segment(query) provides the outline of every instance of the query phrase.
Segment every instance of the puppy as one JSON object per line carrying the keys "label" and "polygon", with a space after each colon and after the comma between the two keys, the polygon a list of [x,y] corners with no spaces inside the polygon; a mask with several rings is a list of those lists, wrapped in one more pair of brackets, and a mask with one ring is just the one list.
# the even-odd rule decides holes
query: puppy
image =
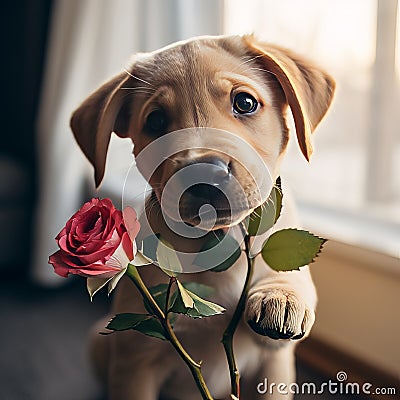
{"label": "puppy", "polygon": [[[291,51],[258,41],[253,35],[236,36],[202,37],[174,44],[152,53],[135,55],[131,67],[99,88],[72,115],[71,126],[77,142],[94,167],[96,185],[100,184],[104,174],[107,150],[111,133],[132,139],[138,168],[149,182],[153,190],[141,221],[143,237],[152,232],[159,233],[179,251],[194,252],[202,247],[202,239],[188,239],[176,233],[162,216],[177,203],[181,219],[187,226],[200,224],[199,208],[209,202],[217,210],[212,230],[237,225],[266,199],[257,194],[256,167],[244,165],[229,154],[242,154],[243,142],[254,148],[269,170],[274,181],[279,175],[279,167],[287,146],[289,133],[285,118],[288,106],[292,110],[298,144],[307,161],[312,153],[311,135],[330,105],[335,85],[333,79],[322,70]],[[278,392],[262,394],[257,391],[257,384],[267,378],[269,382],[290,384],[295,381],[294,349],[297,342],[308,335],[313,324],[316,301],[316,293],[307,265],[299,271],[276,273],[259,256],[255,263],[255,273],[247,300],[244,318],[237,331],[234,344],[237,361],[241,374],[241,400],[291,398]],[[156,400],[160,397],[167,399],[194,400],[200,397],[187,368],[169,343],[131,331],[120,332],[107,336],[97,335],[107,322],[102,320],[95,329],[91,349],[96,370],[106,385],[110,400]],[[206,284],[215,288],[211,300],[226,307],[224,315],[194,320],[181,315],[174,328],[179,338],[195,360],[201,360],[204,377],[215,399],[228,399],[230,391],[229,374],[223,349],[220,340],[234,310],[244,284],[246,261],[243,254],[229,270],[219,273],[209,271],[182,275],[181,279]],[[228,189],[234,179],[243,189],[243,193],[229,205],[215,190],[196,184],[177,198],[172,189],[163,201],[163,193],[171,177],[184,168],[199,163],[208,165],[207,176]],[[128,278],[123,278],[115,292],[112,313],[145,312],[141,298]],[[157,155],[141,157],[147,146],[171,132],[186,130],[183,147],[181,139],[168,141],[171,156],[160,160]],[[274,229],[297,227],[290,202],[285,195],[282,213]],[[140,269],[144,281],[150,287],[166,281],[165,275],[153,265]],[[206,135],[206,127],[231,132],[236,139],[229,142],[224,135]],[[157,163],[156,168],[149,174],[149,163]]]}

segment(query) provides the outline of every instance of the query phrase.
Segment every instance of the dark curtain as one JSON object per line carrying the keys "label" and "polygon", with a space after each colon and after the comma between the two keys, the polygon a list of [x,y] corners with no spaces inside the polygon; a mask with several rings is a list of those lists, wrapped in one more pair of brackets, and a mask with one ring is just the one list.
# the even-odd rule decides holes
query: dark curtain
{"label": "dark curtain", "polygon": [[[33,210],[35,201],[36,186],[35,149],[35,122],[39,101],[39,96],[44,64],[44,59],[52,0],[18,0],[1,2],[1,11],[0,36],[2,40],[1,75],[1,98],[2,96],[0,151],[0,201],[1,223],[9,225],[10,230],[0,243],[1,251],[8,251],[7,247],[16,240],[30,243],[30,236]],[[3,257],[0,260],[0,266],[10,261]],[[24,250],[29,254],[29,246],[24,246]],[[17,217],[12,218],[13,212]],[[27,253],[24,258],[29,258]]]}

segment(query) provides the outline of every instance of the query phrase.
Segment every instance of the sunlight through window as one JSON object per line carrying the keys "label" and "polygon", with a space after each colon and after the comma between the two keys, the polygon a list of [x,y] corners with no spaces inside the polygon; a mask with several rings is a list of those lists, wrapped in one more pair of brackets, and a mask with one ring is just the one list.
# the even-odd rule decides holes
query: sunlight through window
{"label": "sunlight through window", "polygon": [[400,137],[400,114],[397,109],[400,102],[400,18],[396,0],[377,1],[373,0],[314,0],[282,1],[258,0],[244,3],[238,0],[225,0],[225,32],[229,34],[254,32],[261,39],[287,47],[315,61],[325,68],[337,80],[337,90],[333,105],[314,136],[314,152],[310,167],[301,157],[296,144],[292,140],[284,168],[284,177],[294,189],[305,225],[324,234],[340,240],[377,249],[399,256],[400,231]]}

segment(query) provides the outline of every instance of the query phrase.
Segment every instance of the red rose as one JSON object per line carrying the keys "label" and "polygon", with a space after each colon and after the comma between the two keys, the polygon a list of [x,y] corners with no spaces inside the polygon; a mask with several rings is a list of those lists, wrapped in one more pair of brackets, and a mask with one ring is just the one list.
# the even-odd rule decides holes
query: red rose
{"label": "red rose", "polygon": [[140,227],[134,209],[129,209],[128,215],[129,234],[123,218],[122,212],[116,209],[110,199],[102,199],[94,198],[82,206],[69,220],[56,238],[60,250],[50,256],[49,263],[53,265],[55,271],[59,276],[67,277],[70,273],[86,277],[111,278],[128,265],[122,265],[121,257],[116,255],[123,254],[124,262],[128,262],[132,260],[136,251],[135,239]]}

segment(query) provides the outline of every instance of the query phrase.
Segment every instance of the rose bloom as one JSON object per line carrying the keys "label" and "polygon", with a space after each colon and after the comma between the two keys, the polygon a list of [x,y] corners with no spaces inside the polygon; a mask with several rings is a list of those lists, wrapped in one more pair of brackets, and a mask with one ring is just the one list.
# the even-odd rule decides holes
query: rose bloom
{"label": "rose bloom", "polygon": [[110,199],[103,199],[93,198],[82,206],[68,221],[56,238],[59,248],[49,259],[49,263],[53,265],[55,272],[62,277],[67,277],[70,273],[90,278],[102,278],[109,279],[120,273],[134,257],[136,250],[135,238],[140,228],[135,211],[131,208],[126,208],[123,215],[121,211],[116,209]]}

